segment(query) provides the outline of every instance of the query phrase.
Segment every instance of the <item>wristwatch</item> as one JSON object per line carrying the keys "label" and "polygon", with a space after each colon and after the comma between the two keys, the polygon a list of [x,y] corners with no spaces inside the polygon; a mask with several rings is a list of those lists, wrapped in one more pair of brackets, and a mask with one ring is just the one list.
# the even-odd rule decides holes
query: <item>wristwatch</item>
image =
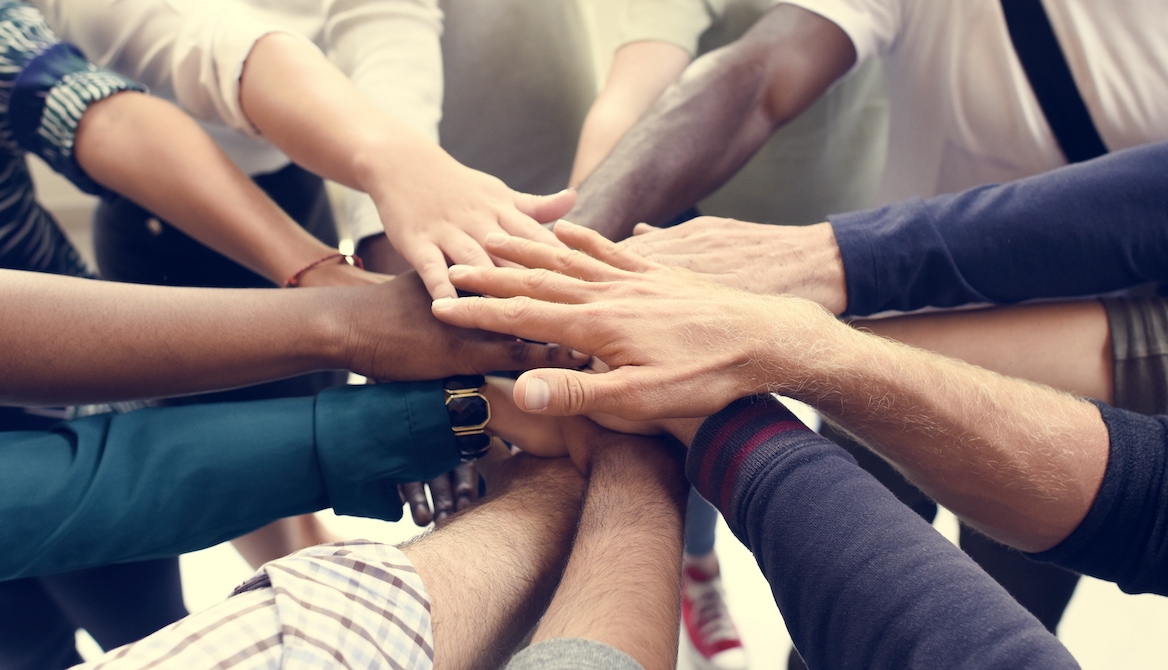
{"label": "wristwatch", "polygon": [[445,402],[460,454],[464,463],[483,456],[488,450],[490,445],[490,438],[484,430],[491,418],[490,403],[481,391],[486,379],[482,375],[452,377],[445,380],[443,386],[446,397]]}

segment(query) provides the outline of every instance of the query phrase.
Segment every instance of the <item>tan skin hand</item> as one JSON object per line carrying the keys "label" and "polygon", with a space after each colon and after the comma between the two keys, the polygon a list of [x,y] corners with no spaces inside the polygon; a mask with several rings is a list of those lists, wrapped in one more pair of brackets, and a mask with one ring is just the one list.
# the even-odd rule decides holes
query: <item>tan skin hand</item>
{"label": "tan skin hand", "polygon": [[848,306],[844,266],[832,227],[828,222],[809,226],[783,226],[752,223],[717,217],[699,217],[674,227],[661,229],[643,223],[635,227],[634,236],[621,242],[622,247],[661,264],[686,268],[726,286],[764,295],[796,295],[819,303],[838,315]]}

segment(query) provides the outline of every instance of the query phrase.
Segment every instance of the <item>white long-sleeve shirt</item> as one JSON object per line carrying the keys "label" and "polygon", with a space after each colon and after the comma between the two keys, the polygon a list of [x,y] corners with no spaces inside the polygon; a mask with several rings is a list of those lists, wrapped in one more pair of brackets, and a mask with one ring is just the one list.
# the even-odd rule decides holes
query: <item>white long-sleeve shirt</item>
{"label": "white long-sleeve shirt", "polygon": [[242,169],[251,174],[274,171],[289,161],[265,140],[253,139],[257,135],[241,109],[239,87],[244,64],[255,42],[266,34],[279,31],[310,41],[327,54],[379,106],[436,141],[442,101],[442,66],[440,44],[443,17],[436,0],[34,0],[31,4],[39,8],[61,38],[78,46],[96,63],[146,84],[155,95],[172,100],[201,121]]}

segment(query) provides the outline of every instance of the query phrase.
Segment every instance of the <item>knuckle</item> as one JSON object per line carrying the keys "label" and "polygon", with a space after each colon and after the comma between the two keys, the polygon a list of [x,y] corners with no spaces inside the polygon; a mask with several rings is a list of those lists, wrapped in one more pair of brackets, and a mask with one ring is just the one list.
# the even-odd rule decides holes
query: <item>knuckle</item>
{"label": "knuckle", "polygon": [[576,375],[570,375],[565,377],[564,382],[564,400],[565,408],[569,414],[578,414],[583,412],[588,399],[588,393],[582,379]]}
{"label": "knuckle", "polygon": [[532,350],[534,345],[520,340],[517,340],[507,345],[507,350],[508,356],[515,364],[526,365],[532,357]]}
{"label": "knuckle", "polygon": [[524,296],[504,299],[502,312],[504,317],[508,320],[522,320],[530,314],[533,303],[532,299]]}
{"label": "knuckle", "polygon": [[532,291],[536,291],[548,285],[551,279],[551,273],[545,269],[537,269],[529,271],[523,273],[521,280],[521,285],[525,290]]}

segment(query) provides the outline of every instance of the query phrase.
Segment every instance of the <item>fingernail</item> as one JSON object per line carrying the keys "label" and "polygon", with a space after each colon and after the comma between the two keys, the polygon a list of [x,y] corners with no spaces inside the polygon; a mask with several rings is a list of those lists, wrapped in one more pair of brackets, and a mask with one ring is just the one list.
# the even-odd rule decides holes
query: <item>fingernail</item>
{"label": "fingernail", "polygon": [[550,397],[550,389],[546,381],[538,377],[533,377],[528,380],[525,391],[524,399],[525,409],[529,411],[535,411],[547,409]]}
{"label": "fingernail", "polygon": [[464,275],[470,271],[471,267],[466,265],[457,264],[449,267],[448,273],[452,278]]}
{"label": "fingernail", "polygon": [[508,236],[501,233],[494,232],[487,234],[486,241],[487,244],[498,245],[503,244],[506,240]]}
{"label": "fingernail", "polygon": [[437,310],[442,310],[452,308],[456,300],[455,298],[440,298],[432,301],[432,309]]}
{"label": "fingernail", "polygon": [[573,360],[582,361],[586,361],[590,359],[591,355],[573,349],[569,351],[570,356]]}

